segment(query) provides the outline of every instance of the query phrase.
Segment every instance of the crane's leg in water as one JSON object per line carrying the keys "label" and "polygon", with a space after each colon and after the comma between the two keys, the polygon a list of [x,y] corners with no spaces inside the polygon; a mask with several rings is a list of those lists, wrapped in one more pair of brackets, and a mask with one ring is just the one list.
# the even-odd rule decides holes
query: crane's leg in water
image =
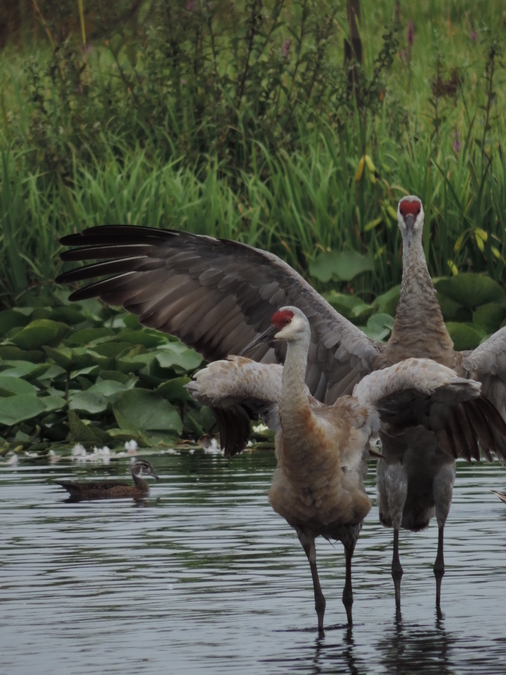
{"label": "crane's leg in water", "polygon": [[445,573],[444,556],[444,529],[451,505],[456,470],[454,460],[450,459],[438,472],[434,480],[433,488],[433,492],[436,509],[436,517],[438,524],[438,544],[437,553],[434,565],[434,573],[436,580],[436,611],[439,618],[441,617],[441,593],[442,579]]}
{"label": "crane's leg in water", "polygon": [[394,582],[395,598],[396,609],[400,610],[401,603],[400,598],[400,591],[401,581],[403,574],[403,569],[400,562],[399,551],[399,529],[395,528],[394,530],[393,549],[392,566],[391,570],[392,578]]}
{"label": "crane's leg in water", "polygon": [[323,625],[326,602],[325,598],[322,592],[319,580],[316,561],[316,555],[315,542],[314,538],[307,535],[301,530],[297,528],[297,534],[308,559],[310,566],[313,582],[315,601],[315,608],[318,619],[318,629],[320,633],[323,633]]}
{"label": "crane's leg in water", "polygon": [[353,593],[352,589],[351,566],[352,559],[356,542],[356,538],[353,542],[345,544],[346,573],[345,582],[342,599],[347,615],[349,628],[353,626],[352,617]]}

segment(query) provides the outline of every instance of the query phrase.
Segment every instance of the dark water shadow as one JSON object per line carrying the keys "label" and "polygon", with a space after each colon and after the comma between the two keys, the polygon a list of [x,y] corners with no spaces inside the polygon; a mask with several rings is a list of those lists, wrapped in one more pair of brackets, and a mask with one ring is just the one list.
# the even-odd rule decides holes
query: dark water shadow
{"label": "dark water shadow", "polygon": [[452,675],[456,674],[451,658],[453,649],[458,639],[444,628],[444,616],[436,617],[434,628],[411,622],[404,622],[400,613],[395,618],[393,624],[388,627],[376,646],[379,659],[386,672],[393,675],[417,674],[430,675]]}

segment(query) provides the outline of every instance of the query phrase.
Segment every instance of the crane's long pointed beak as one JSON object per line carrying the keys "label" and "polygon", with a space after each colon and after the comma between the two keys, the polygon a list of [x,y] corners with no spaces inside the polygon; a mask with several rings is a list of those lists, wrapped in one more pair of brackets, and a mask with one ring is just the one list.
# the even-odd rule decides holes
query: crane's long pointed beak
{"label": "crane's long pointed beak", "polygon": [[272,325],[262,333],[258,336],[252,341],[241,351],[240,356],[245,356],[249,353],[256,347],[262,344],[269,343],[273,340],[274,336],[279,332],[279,329]]}
{"label": "crane's long pointed beak", "polygon": [[407,215],[406,215],[404,221],[405,219],[407,238],[407,244],[408,248],[410,247],[412,239],[413,232],[415,221],[413,215],[409,214]]}

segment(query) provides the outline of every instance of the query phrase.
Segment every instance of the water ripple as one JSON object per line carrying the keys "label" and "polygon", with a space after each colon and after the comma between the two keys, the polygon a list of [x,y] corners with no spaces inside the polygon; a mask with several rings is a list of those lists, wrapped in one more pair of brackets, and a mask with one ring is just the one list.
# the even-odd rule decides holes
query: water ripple
{"label": "water ripple", "polygon": [[[127,500],[69,504],[51,478],[124,475],[128,467],[125,460],[101,467],[59,465],[7,468],[0,470],[0,577],[1,593],[0,644],[5,672],[11,675],[50,675],[197,673],[207,674],[344,673],[354,675],[421,673],[429,675],[493,674],[503,672],[506,655],[504,630],[506,583],[506,509],[489,490],[506,487],[506,470],[498,465],[459,465],[454,499],[446,531],[445,556],[447,572],[443,581],[443,620],[436,620],[434,608],[435,584],[432,569],[438,537],[435,524],[420,534],[401,532],[403,616],[396,619],[390,570],[392,532],[379,526],[376,506],[367,519],[354,558],[355,625],[352,633],[345,625],[341,596],[344,579],[344,562],[341,544],[318,543],[318,558],[322,587],[327,598],[326,635],[318,638],[308,563],[292,530],[268,507],[267,494],[274,463],[272,452],[255,452],[231,461],[197,452],[150,457],[161,480],[153,485],[151,497],[140,504]],[[374,467],[366,488],[374,499]]]}

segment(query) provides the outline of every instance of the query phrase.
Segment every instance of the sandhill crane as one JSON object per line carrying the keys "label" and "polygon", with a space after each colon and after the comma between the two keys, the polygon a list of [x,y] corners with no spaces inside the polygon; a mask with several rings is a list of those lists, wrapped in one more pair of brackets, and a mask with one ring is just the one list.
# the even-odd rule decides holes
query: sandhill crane
{"label": "sandhill crane", "polygon": [[[301,276],[276,256],[240,243],[175,231],[124,225],[95,227],[62,238],[61,243],[73,247],[61,255],[63,261],[82,261],[96,259],[100,262],[66,272],[57,279],[61,284],[106,277],[71,294],[71,301],[98,297],[108,304],[119,305],[139,316],[142,324],[173,334],[211,362],[242,351],[247,344],[267,328],[274,308],[290,303],[303,311],[312,326],[305,382],[315,399],[330,404],[351,391],[363,376],[409,357],[428,357],[456,369],[458,373],[481,382],[483,391],[506,419],[506,327],[500,330],[472,352],[455,353],[444,324],[421,245],[424,215],[421,200],[412,196],[399,201],[398,222],[404,241],[403,257],[404,267],[401,294],[392,336],[386,345],[372,340],[332,308]],[[398,608],[400,604],[400,565],[398,551],[399,527],[425,527],[436,511],[439,528],[438,553],[435,566],[438,604],[443,570],[443,528],[450,506],[456,456],[479,457],[478,447],[452,443],[453,434],[435,444],[434,435],[410,429],[410,437],[382,435],[387,459],[379,464],[379,489],[383,523],[394,525],[393,574]],[[250,413],[257,414],[257,404],[246,402],[218,412],[219,433],[229,430],[224,449],[228,456],[241,451],[248,434]],[[259,345],[251,356],[261,363],[283,363],[286,347],[278,342],[272,345]],[[465,434],[480,418],[455,415],[454,434]],[[487,446],[499,456],[506,457],[506,449],[496,435]],[[419,446],[423,451],[423,461],[408,463]]]}
{"label": "sandhill crane", "polygon": [[158,476],[151,465],[147,460],[137,459],[130,467],[131,474],[134,481],[134,486],[122,481],[112,480],[79,482],[77,481],[52,481],[67,490],[70,494],[69,501],[75,501],[124,498],[130,498],[141,499],[148,496],[150,489],[147,481],[142,478],[143,475],[152,477],[158,480]]}
{"label": "sandhill crane", "polygon": [[[263,416],[277,433],[276,446],[277,466],[269,493],[270,504],[295,530],[308,559],[312,575],[319,632],[322,631],[326,603],[319,582],[316,560],[315,537],[342,541],[345,550],[346,579],[342,598],[351,627],[353,597],[351,575],[351,561],[362,523],[371,506],[364,488],[370,436],[380,429],[380,420],[394,432],[407,425],[420,424],[438,435],[446,433],[452,410],[457,406],[468,409],[493,407],[480,398],[481,384],[458,376],[452,370],[426,359],[410,359],[367,376],[355,387],[352,396],[344,395],[331,405],[322,404],[311,395],[305,381],[307,358],[311,337],[310,325],[302,310],[290,306],[282,308],[272,316],[270,327],[252,343],[252,347],[274,341],[287,342],[284,367],[262,364],[237,356],[213,363],[199,373],[187,387],[196,400],[213,408],[225,410],[242,403],[263,407]],[[473,433],[471,439],[475,444],[479,437]],[[481,424],[479,433],[485,433]]]}

